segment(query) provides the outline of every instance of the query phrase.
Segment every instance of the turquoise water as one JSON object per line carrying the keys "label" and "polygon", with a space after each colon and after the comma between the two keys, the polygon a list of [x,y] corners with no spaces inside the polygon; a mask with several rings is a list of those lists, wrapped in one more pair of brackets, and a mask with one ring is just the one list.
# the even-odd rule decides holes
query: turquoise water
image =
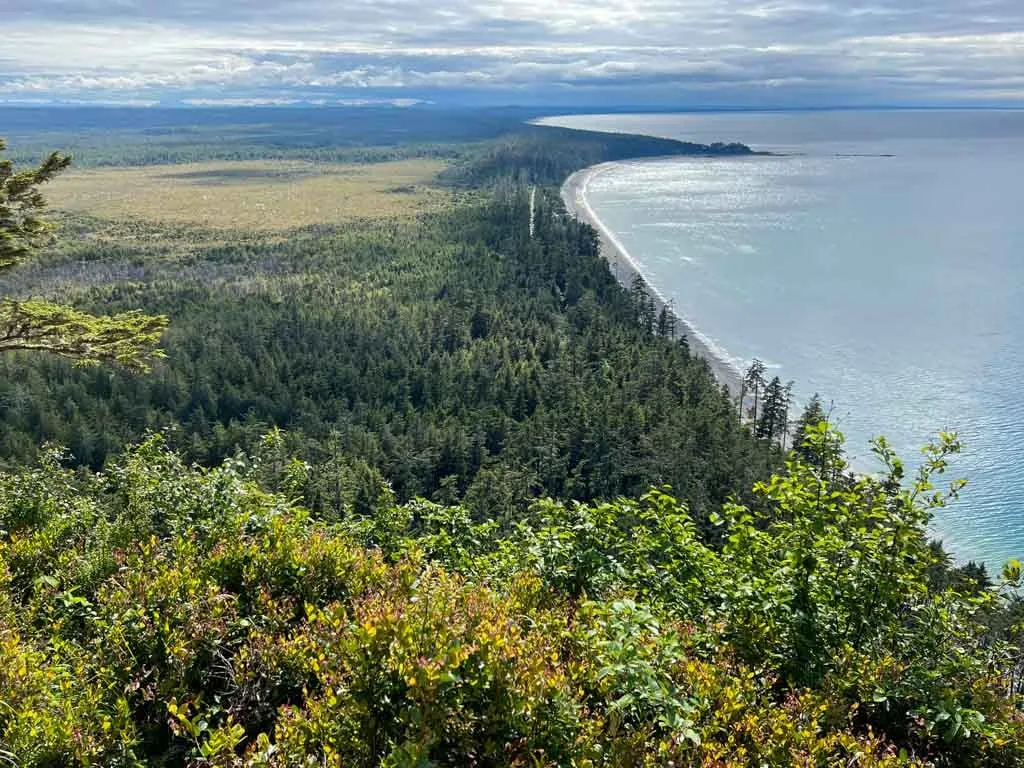
{"label": "turquoise water", "polygon": [[816,391],[833,404],[834,420],[845,434],[856,466],[872,468],[868,438],[884,433],[908,460],[938,430],[958,431],[966,445],[953,474],[970,480],[961,500],[941,513],[934,528],[957,558],[981,560],[997,573],[1006,559],[1024,554],[1024,185],[1024,112],[866,112],[558,117],[561,125],[645,133],[699,141],[740,140],[758,149],[798,152],[798,156],[731,159],[671,159],[619,164],[594,177],[587,190],[591,207],[628,249],[650,281],[738,368],[756,356],[766,361],[771,374],[796,381],[796,395],[804,401]]}

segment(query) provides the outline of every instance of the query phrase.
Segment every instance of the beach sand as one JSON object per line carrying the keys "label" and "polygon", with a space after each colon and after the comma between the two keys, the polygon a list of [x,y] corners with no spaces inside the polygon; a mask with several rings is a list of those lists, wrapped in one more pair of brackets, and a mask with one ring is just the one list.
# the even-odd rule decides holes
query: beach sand
{"label": "beach sand", "polygon": [[677,333],[686,336],[691,353],[704,359],[718,382],[727,386],[733,397],[738,397],[740,389],[740,373],[729,363],[713,353],[709,345],[673,308],[643,274],[626,249],[598,218],[590,206],[586,196],[586,185],[596,176],[614,167],[617,163],[604,163],[581,170],[570,176],[562,186],[561,195],[568,212],[595,228],[599,235],[601,252],[610,265],[616,265],[613,270],[619,282],[626,288],[630,288],[636,275],[640,275],[655,301],[657,313],[666,306],[675,318]]}

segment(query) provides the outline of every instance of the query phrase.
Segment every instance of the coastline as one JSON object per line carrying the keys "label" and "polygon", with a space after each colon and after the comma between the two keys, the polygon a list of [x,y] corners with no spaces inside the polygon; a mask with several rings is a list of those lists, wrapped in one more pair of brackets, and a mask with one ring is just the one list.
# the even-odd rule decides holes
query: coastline
{"label": "coastline", "polygon": [[608,162],[588,167],[574,173],[561,186],[561,197],[569,214],[590,225],[599,233],[601,255],[611,264],[618,264],[614,271],[619,283],[626,288],[630,288],[636,276],[640,277],[653,298],[658,312],[665,308],[674,317],[678,334],[686,336],[691,354],[705,360],[716,380],[727,387],[733,397],[738,397],[741,385],[741,373],[720,355],[715,353],[706,338],[678,313],[643,273],[628,251],[593,211],[586,196],[586,187],[592,179],[616,166],[619,162]]}

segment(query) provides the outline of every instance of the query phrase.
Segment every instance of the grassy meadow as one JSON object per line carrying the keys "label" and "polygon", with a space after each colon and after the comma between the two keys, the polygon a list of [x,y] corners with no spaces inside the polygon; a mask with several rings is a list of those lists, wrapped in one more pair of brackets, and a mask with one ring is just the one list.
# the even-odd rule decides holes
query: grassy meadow
{"label": "grassy meadow", "polygon": [[256,231],[281,230],[317,224],[331,224],[358,219],[410,217],[440,209],[450,195],[431,184],[445,165],[444,161],[422,158],[363,164],[322,164],[306,161],[280,160],[230,161],[134,167],[110,167],[74,170],[54,182],[46,192],[54,210],[110,219],[134,218],[169,224],[186,224],[205,228]]}

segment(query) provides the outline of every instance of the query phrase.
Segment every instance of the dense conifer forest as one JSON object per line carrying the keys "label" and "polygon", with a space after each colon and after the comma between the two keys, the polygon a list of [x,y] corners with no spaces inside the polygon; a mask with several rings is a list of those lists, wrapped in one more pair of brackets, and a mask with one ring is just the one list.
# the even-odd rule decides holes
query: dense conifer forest
{"label": "dense conifer forest", "polygon": [[317,510],[337,516],[354,495],[372,498],[387,483],[400,499],[466,500],[483,515],[506,514],[540,496],[594,500],[642,493],[653,485],[670,484],[701,513],[744,491],[781,460],[771,444],[751,438],[701,361],[692,359],[675,331],[648,332],[646,299],[621,290],[600,258],[593,230],[566,216],[555,188],[541,194],[530,239],[527,189],[520,177],[560,175],[611,156],[709,148],[640,137],[566,138],[574,132],[530,128],[473,149],[442,174],[442,183],[473,187],[445,212],[410,220],[351,222],[262,237],[244,232],[209,232],[128,220],[97,242],[103,224],[78,217],[64,221],[63,248],[8,276],[8,294],[46,294],[99,312],[144,308],[172,319],[163,343],[167,356],[148,377],[101,367],[85,371],[57,358],[27,355],[0,357],[0,457],[23,463],[47,440],[66,446],[76,462],[100,470],[113,451],[159,429],[186,459],[214,467],[239,449],[251,450],[271,426],[288,430],[289,449],[312,464]]}
{"label": "dense conifer forest", "polygon": [[[367,161],[428,152],[449,162],[437,181],[451,201],[442,211],[258,233],[56,213],[58,240],[0,277],[5,303],[39,296],[99,315],[140,310],[170,322],[151,368],[75,364],[74,356],[22,351],[0,355],[0,764],[18,765],[701,766],[1015,766],[1024,763],[1020,564],[1010,563],[997,581],[975,565],[954,565],[927,533],[932,513],[955,494],[956,436],[941,434],[913,473],[879,440],[879,476],[853,475],[816,399],[804,415],[785,413],[782,383],[750,379],[772,406],[750,422],[642,289],[618,286],[598,251],[596,232],[565,214],[556,186],[570,171],[603,160],[666,153],[749,153],[740,145],[695,145],[521,126],[509,118],[430,115],[420,135],[376,144],[353,128],[311,123],[312,142],[256,121],[171,127],[150,142],[126,133],[122,163],[291,156]],[[116,142],[85,132],[95,166],[117,162]],[[226,144],[188,138],[247,135],[228,157]],[[778,433],[792,423],[792,450],[784,450]]]}

